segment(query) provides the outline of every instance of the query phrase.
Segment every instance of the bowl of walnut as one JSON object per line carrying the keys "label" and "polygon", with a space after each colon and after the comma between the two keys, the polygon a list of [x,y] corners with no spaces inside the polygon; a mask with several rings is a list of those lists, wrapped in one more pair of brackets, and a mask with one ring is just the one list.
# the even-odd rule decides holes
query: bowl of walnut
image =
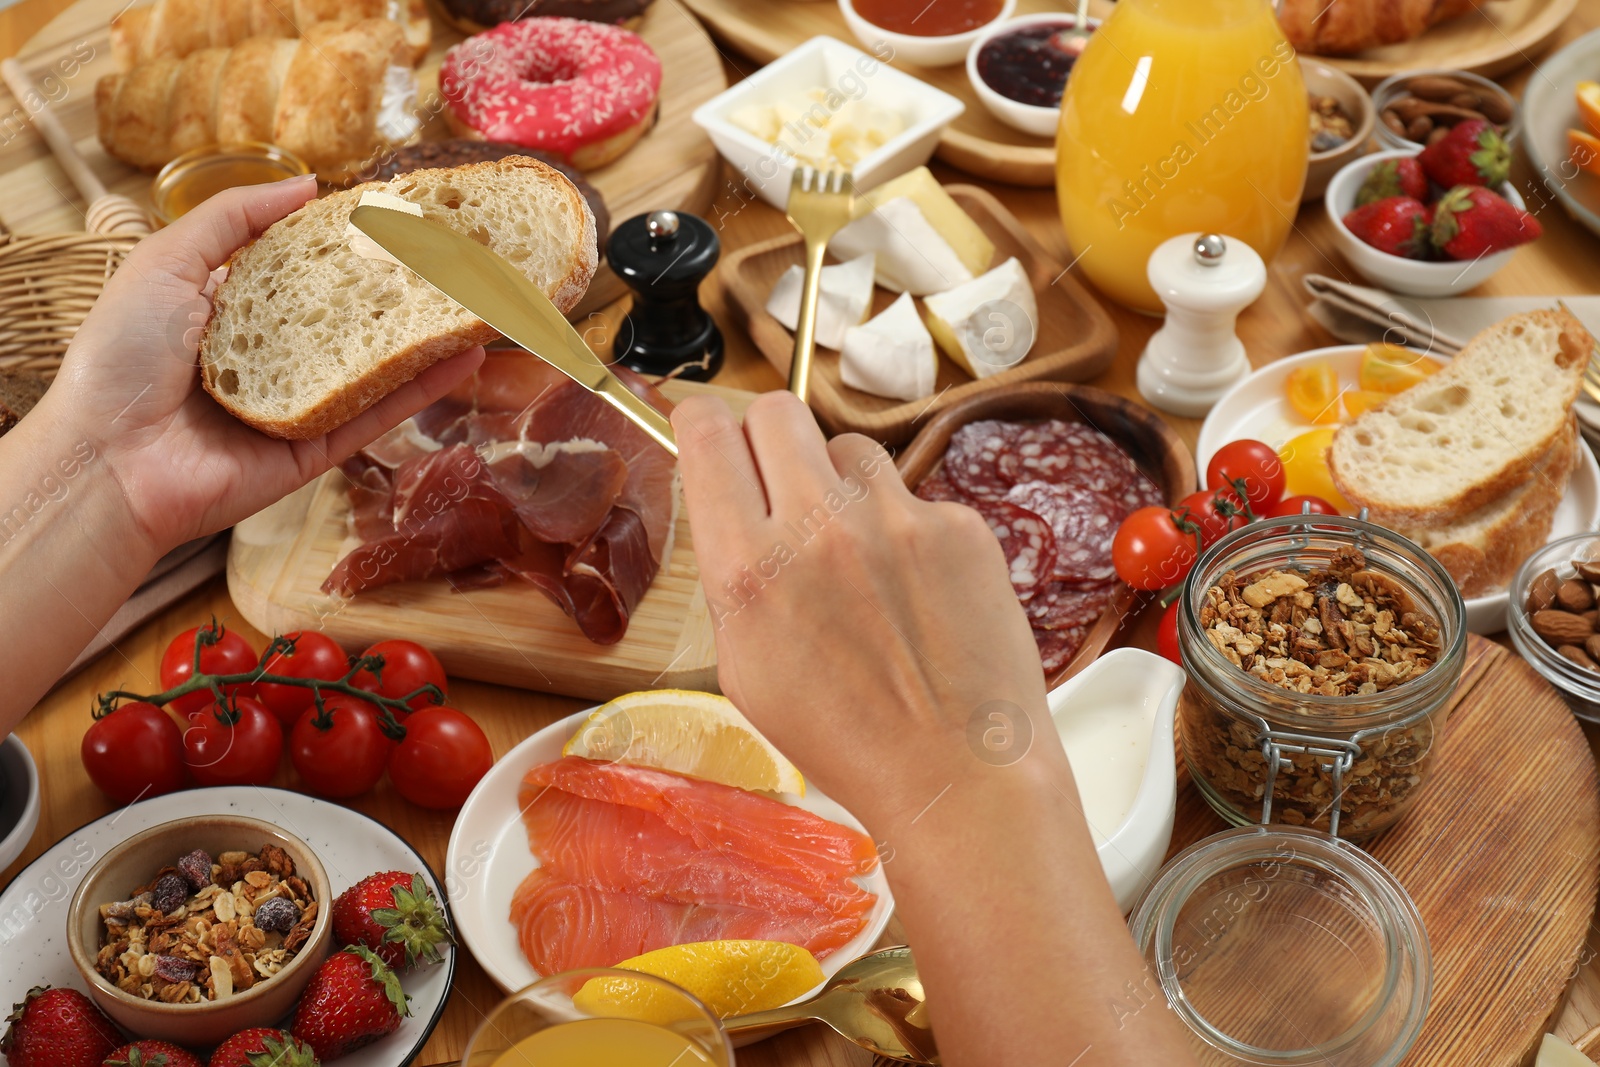
{"label": "bowl of walnut", "polygon": [[242,1029],[283,1019],[331,947],[331,888],[323,865],[305,842],[268,822],[240,816],[207,816],[173,821],[147,829],[109,850],[86,874],[72,901],[66,932],[70,953],[94,1001],[118,1023],[142,1037],[161,1039],[188,1046],[209,1046]]}
{"label": "bowl of walnut", "polygon": [[1509,589],[1508,629],[1517,650],[1540,675],[1562,692],[1577,718],[1600,723],[1600,632],[1597,593],[1600,589],[1600,535],[1584,533],[1553,541],[1523,562]]}

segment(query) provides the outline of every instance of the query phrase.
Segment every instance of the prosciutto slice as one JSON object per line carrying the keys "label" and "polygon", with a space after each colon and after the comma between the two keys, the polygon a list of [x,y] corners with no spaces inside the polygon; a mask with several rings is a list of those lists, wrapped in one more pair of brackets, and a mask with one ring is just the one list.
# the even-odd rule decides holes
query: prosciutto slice
{"label": "prosciutto slice", "polygon": [[[350,529],[363,542],[339,561],[322,588],[345,597],[395,582],[447,577],[455,588],[482,588],[514,578],[528,582],[563,609],[590,640],[603,645],[618,641],[667,554],[673,517],[675,462],[669,454],[612,407],[534,356],[494,351],[474,378],[342,464],[352,505]],[[630,389],[666,413],[671,406],[651,384],[623,368],[612,368]]]}

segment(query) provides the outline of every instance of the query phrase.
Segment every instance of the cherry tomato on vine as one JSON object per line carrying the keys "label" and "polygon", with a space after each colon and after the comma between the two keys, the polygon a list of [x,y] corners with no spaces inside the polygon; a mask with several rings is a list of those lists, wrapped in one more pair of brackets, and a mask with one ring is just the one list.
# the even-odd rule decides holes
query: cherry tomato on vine
{"label": "cherry tomato on vine", "polygon": [[1154,506],[1137,509],[1126,518],[1116,532],[1113,543],[1113,563],[1118,576],[1135,589],[1152,590],[1164,588],[1183,580],[1197,557],[1194,532],[1199,528],[1190,520],[1184,520],[1196,528],[1188,531],[1179,528],[1174,512],[1165,507]]}
{"label": "cherry tomato on vine", "polygon": [[1283,496],[1286,478],[1282,463],[1276,451],[1261,441],[1240,440],[1223,445],[1212,458],[1206,470],[1206,485],[1213,489],[1231,488],[1241,479],[1244,483],[1244,491],[1250,505],[1258,513],[1278,502]]}
{"label": "cherry tomato on vine", "polygon": [[471,718],[459,710],[445,706],[434,706],[414,712],[405,721],[406,736],[394,749],[389,758],[388,771],[397,791],[408,800],[423,807],[445,809],[459,807],[493,763],[493,753],[485,733]]}
{"label": "cherry tomato on vine", "polygon": [[[254,670],[258,660],[257,653],[243,637],[216,624],[217,629],[222,631],[217,641],[201,650],[200,665],[202,672],[210,674],[235,674]],[[188,680],[193,674],[194,655],[196,635],[201,628],[197,627],[185,631],[173,639],[164,652],[160,663],[159,678],[162,689],[168,690]],[[215,699],[212,691],[204,690],[187,694],[168,703],[167,708],[186,718],[205,707]],[[252,695],[253,687],[245,682],[224,687],[226,693]]]}
{"label": "cherry tomato on vine", "polygon": [[96,720],[85,733],[81,746],[81,759],[92,782],[109,798],[123,804],[180,790],[187,784],[188,776],[184,761],[183,734],[175,721],[161,709],[149,703],[140,701],[121,704],[111,712]]}
{"label": "cherry tomato on vine", "polygon": [[[422,645],[409,640],[391,639],[376,643],[363,652],[362,656],[381,655],[385,661],[380,673],[381,683],[370,671],[361,671],[353,679],[353,685],[382,696],[398,699],[413,693],[424,685],[433,684],[447,695],[445,672],[436,657]],[[413,711],[435,706],[428,695],[420,694],[407,702]]]}
{"label": "cherry tomato on vine", "polygon": [[[342,679],[348,671],[350,665],[342,648],[325,635],[312,630],[284,634],[296,642],[292,652],[278,652],[263,664],[263,672],[290,677],[331,681]],[[285,731],[293,730],[303,712],[313,704],[313,690],[305,687],[262,682],[257,684],[257,699],[278,717]]]}
{"label": "cherry tomato on vine", "polygon": [[189,728],[183,733],[184,760],[196,783],[202,786],[250,784],[267,785],[276,772],[283,751],[283,733],[278,718],[257,700],[243,696],[230,699],[228,708],[212,703],[191,717]]}
{"label": "cherry tomato on vine", "polygon": [[1332,504],[1320,497],[1311,495],[1296,495],[1284,499],[1267,511],[1267,517],[1279,517],[1306,514],[1305,506],[1309,504],[1309,514],[1324,515],[1337,515],[1341,514]]}
{"label": "cherry tomato on vine", "polygon": [[1186,497],[1180,502],[1179,508],[1189,508],[1189,518],[1200,526],[1202,549],[1216,542],[1228,533],[1247,525],[1249,521],[1235,495],[1230,491],[1201,490]]}
{"label": "cherry tomato on vine", "polygon": [[340,798],[356,796],[370,791],[381,779],[394,744],[383,732],[377,707],[367,701],[343,694],[334,694],[324,698],[325,715],[320,715],[314,706],[307,708],[298,719],[289,737],[290,756],[297,772],[310,790],[320,796]]}
{"label": "cherry tomato on vine", "polygon": [[1157,650],[1159,654],[1182,667],[1177,630],[1177,618],[1181,603],[1181,597],[1172,602],[1165,610],[1158,624],[1157,637]]}

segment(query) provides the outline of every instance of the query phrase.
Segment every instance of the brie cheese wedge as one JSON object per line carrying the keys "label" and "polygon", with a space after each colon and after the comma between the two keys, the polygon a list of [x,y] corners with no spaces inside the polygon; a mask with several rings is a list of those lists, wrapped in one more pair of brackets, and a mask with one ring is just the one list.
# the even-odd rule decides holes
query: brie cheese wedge
{"label": "brie cheese wedge", "polygon": [[[870,310],[873,289],[874,257],[870,251],[844,262],[822,268],[814,336],[817,344],[835,350],[841,349],[847,329],[864,321]],[[775,284],[766,306],[766,311],[792,332],[797,329],[804,279],[803,268],[797,265],[789,267]]]}
{"label": "brie cheese wedge", "polygon": [[876,253],[876,281],[888,290],[922,296],[943,291],[971,280],[973,275],[954,248],[929,221],[914,201],[906,196],[890,200],[877,209],[843,227],[829,243],[830,249],[839,256],[853,256],[871,252]]}
{"label": "brie cheese wedge", "polygon": [[934,340],[953,360],[975,378],[986,378],[1020,363],[1031,348],[1038,333],[1038,313],[1034,289],[1019,261],[1014,256],[984,275],[954,289],[926,297],[927,325]]}
{"label": "brie cheese wedge", "polygon": [[[402,264],[352,223],[347,222],[345,232],[351,251],[364,258],[391,263],[398,266]],[[421,207],[400,197],[380,191],[366,191],[359,198],[358,206],[372,205],[402,211],[420,218],[423,214]]]}
{"label": "brie cheese wedge", "polygon": [[923,325],[909,293],[902,293],[889,307],[866,323],[847,329],[841,352],[840,369],[843,382],[850,387],[879,396],[908,401],[928,397],[934,393],[937,374],[937,361],[932,338]]}
{"label": "brie cheese wedge", "polygon": [[1542,1038],[1535,1067],[1593,1067],[1593,1062],[1575,1048],[1551,1034],[1545,1033]]}

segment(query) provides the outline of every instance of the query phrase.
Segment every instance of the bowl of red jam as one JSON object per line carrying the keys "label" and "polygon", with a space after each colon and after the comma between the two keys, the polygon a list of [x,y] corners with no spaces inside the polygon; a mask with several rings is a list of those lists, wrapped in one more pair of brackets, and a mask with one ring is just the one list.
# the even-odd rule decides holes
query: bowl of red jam
{"label": "bowl of red jam", "polygon": [[[1059,120],[1061,102],[1071,71],[1087,40],[1072,33],[1076,17],[1059,12],[1049,12],[1015,18],[993,26],[978,35],[969,47],[966,63],[968,76],[975,93],[995,118],[1023,132],[1042,138],[1054,138]],[[1090,18],[1086,24],[1091,32],[1099,26],[1099,20]]]}
{"label": "bowl of red jam", "polygon": [[976,38],[1009,19],[1015,10],[1017,0],[939,0],[933,3],[918,3],[905,0],[837,0],[844,19],[863,46],[883,60],[927,67],[948,66],[962,62]]}

